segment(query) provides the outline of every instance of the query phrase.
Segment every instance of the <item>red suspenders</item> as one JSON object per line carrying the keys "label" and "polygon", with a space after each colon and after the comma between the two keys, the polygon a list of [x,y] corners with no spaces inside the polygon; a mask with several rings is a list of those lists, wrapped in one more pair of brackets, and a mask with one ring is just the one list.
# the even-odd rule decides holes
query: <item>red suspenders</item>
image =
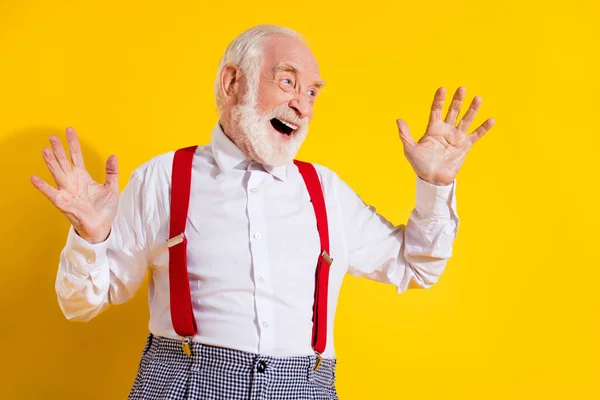
{"label": "red suspenders", "polygon": [[321,353],[325,350],[327,335],[327,308],[329,271],[332,260],[329,255],[329,238],[327,214],[322,189],[316,170],[312,164],[305,162],[293,160],[302,176],[309,193],[316,217],[318,231],[320,238],[321,250],[318,257],[315,278],[315,298],[313,306],[313,321],[312,346],[317,356],[317,362],[314,369],[318,369],[322,360]]}
{"label": "red suspenders", "polygon": [[168,243],[169,251],[169,274],[171,319],[175,330],[178,335],[185,337],[183,349],[186,354],[191,355],[189,344],[192,337],[196,335],[198,331],[192,305],[188,273],[187,269],[186,250],[187,240],[185,233],[189,204],[192,167],[192,161],[197,145],[176,151],[173,163],[170,214],[170,230]]}
{"label": "red suspenders", "polygon": [[[170,231],[168,243],[169,254],[170,305],[172,322],[176,333],[185,338],[182,346],[185,353],[191,355],[189,344],[198,331],[192,305],[186,258],[186,249],[187,241],[185,233],[189,204],[193,158],[197,145],[177,150],[174,155],[172,177],[170,220]],[[325,349],[327,336],[327,308],[329,271],[332,260],[329,255],[329,239],[327,215],[321,185],[316,170],[312,164],[305,162],[294,160],[305,183],[315,212],[317,227],[320,238],[321,250],[318,257],[315,278],[315,288],[313,310],[312,346],[317,356],[316,370],[322,361],[321,354]]]}

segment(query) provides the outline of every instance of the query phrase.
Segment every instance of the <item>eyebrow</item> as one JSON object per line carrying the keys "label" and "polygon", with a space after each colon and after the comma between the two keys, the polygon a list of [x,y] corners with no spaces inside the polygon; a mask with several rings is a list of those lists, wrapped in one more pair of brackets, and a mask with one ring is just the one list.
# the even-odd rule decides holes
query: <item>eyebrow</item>
{"label": "eyebrow", "polygon": [[[299,69],[298,65],[292,62],[289,62],[285,61],[287,62],[282,62],[278,64],[273,68],[273,72],[274,74],[281,71],[290,72],[295,73],[293,74],[297,75],[299,71]],[[319,79],[311,86],[316,86],[317,88],[322,89],[325,85],[325,81],[321,79]]]}

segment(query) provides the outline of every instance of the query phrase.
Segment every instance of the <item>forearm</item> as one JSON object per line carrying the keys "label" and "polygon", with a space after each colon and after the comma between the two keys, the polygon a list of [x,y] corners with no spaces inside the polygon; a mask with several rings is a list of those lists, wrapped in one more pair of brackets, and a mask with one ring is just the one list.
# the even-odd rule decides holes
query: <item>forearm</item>
{"label": "forearm", "polygon": [[402,263],[406,264],[407,271],[398,289],[402,291],[412,288],[427,288],[436,283],[442,274],[452,254],[452,246],[457,233],[458,219],[457,215],[432,215],[423,214],[416,208],[412,213],[406,228],[404,238],[404,245],[402,251]]}
{"label": "forearm", "polygon": [[68,320],[88,321],[97,315],[109,306],[110,270],[107,254],[108,241],[96,244],[89,244],[75,233],[72,227],[67,238],[67,243],[61,253],[55,285],[59,306]]}
{"label": "forearm", "polygon": [[451,256],[453,243],[456,237],[459,221],[456,210],[455,183],[445,186],[437,186],[426,182],[418,177],[416,198],[416,206],[411,214],[404,233],[404,245],[401,251],[400,263],[405,264],[405,272],[400,283],[396,285],[399,292],[413,288],[429,288],[437,282],[445,269],[448,260]]}
{"label": "forearm", "polygon": [[452,253],[452,245],[457,233],[458,223],[455,202],[455,185],[445,187],[432,185],[419,179],[417,183],[417,200],[407,224],[393,227],[384,218],[364,209],[359,213],[362,217],[354,219],[360,221],[360,240],[354,240],[361,246],[354,246],[355,250],[350,253],[350,274],[394,285],[399,293],[412,288],[427,288],[436,283],[443,272]]}

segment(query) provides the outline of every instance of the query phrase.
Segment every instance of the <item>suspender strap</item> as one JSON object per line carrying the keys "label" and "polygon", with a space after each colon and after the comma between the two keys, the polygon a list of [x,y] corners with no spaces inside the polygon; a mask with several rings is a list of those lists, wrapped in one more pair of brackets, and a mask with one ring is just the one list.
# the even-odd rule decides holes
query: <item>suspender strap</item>
{"label": "suspender strap", "polygon": [[[193,158],[197,145],[177,150],[174,156],[172,174],[169,245],[169,273],[171,318],[175,332],[179,335],[185,337],[195,336],[198,331],[192,305],[186,255],[187,241],[185,233],[189,204]],[[324,198],[319,178],[315,168],[311,163],[294,160],[305,183],[315,212],[317,227],[320,238],[321,249],[317,262],[313,311],[312,347],[319,356],[326,349],[327,329],[327,309],[329,272],[332,261],[329,255],[329,237],[327,216]]]}
{"label": "suspender strap", "polygon": [[189,204],[192,168],[192,161],[197,145],[177,150],[174,156],[172,174],[170,217],[170,231],[168,243],[169,249],[169,269],[170,303],[171,317],[174,329],[177,334],[184,337],[195,336],[198,332],[192,305],[186,255],[187,241],[185,233]]}
{"label": "suspender strap", "polygon": [[303,178],[309,193],[316,217],[317,227],[320,236],[321,250],[318,258],[315,279],[315,298],[313,306],[313,323],[312,346],[315,351],[320,355],[325,349],[327,336],[327,311],[329,271],[332,260],[329,255],[329,238],[327,214],[322,189],[318,175],[314,166],[310,163],[294,160],[294,162]]}

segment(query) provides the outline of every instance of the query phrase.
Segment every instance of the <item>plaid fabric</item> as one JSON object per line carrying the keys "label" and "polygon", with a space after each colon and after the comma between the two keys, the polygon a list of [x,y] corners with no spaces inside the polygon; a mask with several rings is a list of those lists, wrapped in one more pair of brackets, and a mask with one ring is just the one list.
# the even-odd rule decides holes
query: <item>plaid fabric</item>
{"label": "plaid fabric", "polygon": [[129,396],[130,400],[170,399],[235,400],[338,400],[335,385],[335,359],[325,359],[317,371],[313,369],[317,356],[295,357],[272,357],[195,343],[191,343],[192,356],[184,355],[179,341],[150,334],[142,354],[137,375]]}

